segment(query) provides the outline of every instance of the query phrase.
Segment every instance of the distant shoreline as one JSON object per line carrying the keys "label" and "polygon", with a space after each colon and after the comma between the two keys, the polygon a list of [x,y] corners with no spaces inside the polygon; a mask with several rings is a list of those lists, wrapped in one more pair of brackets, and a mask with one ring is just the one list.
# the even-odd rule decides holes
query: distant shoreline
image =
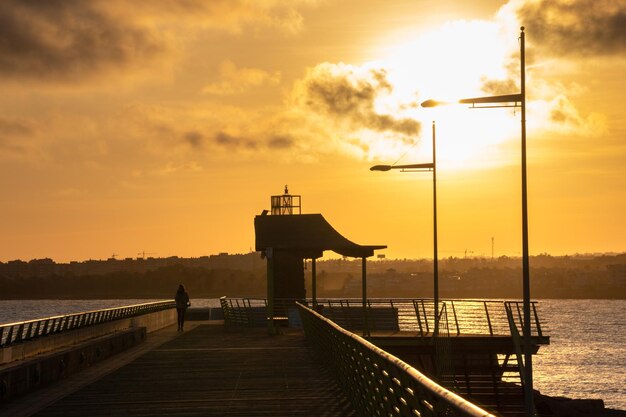
{"label": "distant shoreline", "polygon": [[[222,254],[215,256],[187,259],[173,257],[152,259],[93,261],[71,264],[55,264],[52,260],[18,261],[0,264],[0,299],[84,299],[171,298],[180,283],[184,283],[193,298],[215,298],[223,295],[232,296],[266,297],[266,262],[255,252],[243,255]],[[626,254],[613,255],[558,257],[540,255],[531,257],[531,298],[536,299],[626,299]],[[439,259],[439,294],[441,298],[518,299],[522,298],[522,272],[519,258],[449,258]],[[369,297],[388,298],[433,298],[433,260],[394,260],[380,259],[367,262],[367,291]],[[317,297],[354,298],[361,295],[361,261],[352,259],[317,260]],[[301,278],[307,294],[311,294],[312,282],[311,269],[305,266],[311,260],[304,260],[305,267]]]}
{"label": "distant shoreline", "polygon": [[[0,296],[0,300],[101,300],[174,300],[173,296],[154,297],[143,295],[123,295],[117,296],[113,295],[104,297],[95,295],[93,296],[75,296],[53,297],[46,296],[20,297],[6,297]],[[626,300],[626,297],[553,297],[545,297],[543,298],[533,297],[533,301],[566,300],[593,300],[604,301],[617,300]],[[459,297],[444,297],[443,300],[462,300],[466,299],[489,300],[522,300],[521,295],[519,298],[503,297],[469,297],[465,298]],[[368,296],[369,299],[381,298],[385,299],[394,298],[419,298],[428,299],[433,297],[410,297],[399,295],[390,297],[386,296],[382,297],[372,296]],[[240,298],[263,299],[268,298],[264,295],[257,295],[253,296],[229,295],[229,297]],[[316,298],[321,299],[334,298],[339,299],[360,299],[359,297],[333,296],[327,296],[323,295]],[[209,299],[218,299],[223,295],[209,296],[204,296],[200,296],[192,297],[192,299],[208,300]]]}

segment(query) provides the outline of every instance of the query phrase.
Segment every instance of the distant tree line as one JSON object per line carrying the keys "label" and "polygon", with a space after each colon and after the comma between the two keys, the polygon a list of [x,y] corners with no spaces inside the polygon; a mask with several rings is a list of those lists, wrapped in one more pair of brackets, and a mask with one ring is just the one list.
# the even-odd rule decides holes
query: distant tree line
{"label": "distant tree line", "polygon": [[[626,254],[555,256],[543,254],[531,257],[531,294],[533,298],[585,298],[626,299]],[[462,258],[452,257],[439,260],[439,289],[441,298],[499,298],[518,299],[522,297],[522,271],[520,257],[502,257],[497,258],[475,257]],[[419,297],[430,298],[433,294],[433,259],[369,261],[367,279],[368,295],[372,297]],[[339,259],[318,262],[318,292],[321,296],[336,297],[358,297],[361,293],[360,261]]]}
{"label": "distant tree line", "polygon": [[[266,297],[266,266],[257,254],[245,255],[225,255],[211,259],[207,266],[200,266],[190,261],[162,266],[155,269],[140,271],[135,269],[101,273],[75,274],[66,272],[27,276],[3,273],[0,269],[0,299],[87,298],[172,298],[177,287],[181,282],[186,286],[192,298],[212,298],[224,295],[242,297]],[[626,254],[615,255],[554,257],[547,255],[531,256],[531,292],[533,298],[593,298],[626,299]],[[440,260],[439,286],[441,298],[499,298],[520,299],[522,292],[521,262],[519,258],[501,257],[496,259],[482,258],[447,258]],[[368,293],[369,297],[432,297],[433,286],[432,259],[402,260],[373,260],[368,262],[367,277]],[[359,297],[361,293],[361,261],[346,259],[319,260],[317,267],[317,288],[319,297]],[[307,294],[311,294],[311,268],[305,268],[305,284]]]}
{"label": "distant tree line", "polygon": [[144,298],[173,298],[176,290],[180,282],[185,285],[192,298],[212,298],[224,295],[231,296],[263,296],[265,289],[265,270],[211,269],[173,265],[142,273],[136,272],[120,271],[102,275],[66,276],[51,275],[44,277],[23,277],[17,278],[0,276],[0,298],[7,299],[71,299]]}

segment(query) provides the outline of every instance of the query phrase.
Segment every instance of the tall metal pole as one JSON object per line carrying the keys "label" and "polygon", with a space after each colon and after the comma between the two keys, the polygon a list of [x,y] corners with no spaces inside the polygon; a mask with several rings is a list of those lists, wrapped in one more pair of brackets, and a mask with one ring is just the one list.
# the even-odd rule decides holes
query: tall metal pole
{"label": "tall metal pole", "polygon": [[526,140],[526,100],[525,77],[525,37],[524,28],[522,25],[520,35],[520,54],[521,76],[521,155],[522,177],[522,234],[523,246],[522,250],[523,268],[523,312],[524,320],[523,327],[524,359],[524,370],[525,378],[524,385],[526,416],[530,417],[534,416],[534,410],[532,360],[531,333],[530,290],[530,281],[528,235],[527,179]]}
{"label": "tall metal pole", "polygon": [[313,308],[316,309],[317,305],[317,292],[316,271],[316,258],[312,258],[311,270],[312,278],[312,300]]}
{"label": "tall metal pole", "polygon": [[270,335],[276,335],[276,329],[274,325],[274,291],[275,287],[274,266],[274,259],[275,253],[274,249],[270,247],[271,248],[266,248],[267,266],[267,296],[268,324],[268,330]]}
{"label": "tall metal pole", "polygon": [[432,125],[432,144],[433,166],[433,247],[434,255],[433,253],[434,281],[434,306],[435,314],[434,331],[433,335],[437,338],[439,330],[439,297],[438,274],[438,249],[437,226],[437,205],[436,182],[436,132],[435,123],[433,120]]}
{"label": "tall metal pole", "polygon": [[364,327],[363,332],[363,336],[366,337],[370,336],[369,327],[367,305],[367,283],[366,262],[366,258],[364,255],[362,258],[362,299],[363,319]]}

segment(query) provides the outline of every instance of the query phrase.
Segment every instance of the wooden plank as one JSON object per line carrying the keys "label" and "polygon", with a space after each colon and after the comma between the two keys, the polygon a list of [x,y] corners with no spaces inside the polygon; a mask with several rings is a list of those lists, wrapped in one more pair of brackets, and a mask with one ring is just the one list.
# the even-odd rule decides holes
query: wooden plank
{"label": "wooden plank", "polygon": [[35,416],[101,416],[122,415],[145,416],[303,416],[307,415],[330,416],[355,416],[350,404],[329,373],[317,360],[311,349],[306,345],[303,332],[286,328],[283,334],[272,337],[263,329],[226,330],[223,326],[201,325],[137,359],[131,363],[42,410]]}

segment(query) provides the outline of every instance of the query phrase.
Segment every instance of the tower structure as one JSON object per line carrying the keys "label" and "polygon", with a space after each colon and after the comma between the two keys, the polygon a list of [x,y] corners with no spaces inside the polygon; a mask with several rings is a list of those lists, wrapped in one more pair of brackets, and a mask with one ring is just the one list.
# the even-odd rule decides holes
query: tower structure
{"label": "tower structure", "polygon": [[[299,251],[289,250],[272,250],[273,273],[274,277],[273,287],[274,297],[277,299],[293,299],[304,300],[306,297],[306,291],[304,281],[304,271],[303,260],[306,256]],[[283,195],[271,195],[271,216],[289,216],[301,214],[301,195],[289,195],[288,185],[285,185]]]}
{"label": "tower structure", "polygon": [[285,184],[284,194],[271,196],[271,215],[286,215],[301,214],[301,195],[290,195],[288,190],[288,186]]}
{"label": "tower structure", "polygon": [[256,250],[261,251],[267,259],[267,291],[268,307],[270,317],[284,313],[274,309],[274,300],[283,299],[294,300],[304,300],[306,296],[304,277],[304,259],[312,259],[312,297],[315,304],[316,294],[315,260],[323,256],[324,250],[331,250],[343,256],[363,258],[363,298],[365,307],[365,259],[374,255],[375,250],[387,248],[383,245],[359,245],[347,239],[335,230],[324,218],[321,214],[301,214],[301,196],[291,195],[285,185],[284,194],[271,196],[271,211],[265,210],[254,219],[256,240]]}

